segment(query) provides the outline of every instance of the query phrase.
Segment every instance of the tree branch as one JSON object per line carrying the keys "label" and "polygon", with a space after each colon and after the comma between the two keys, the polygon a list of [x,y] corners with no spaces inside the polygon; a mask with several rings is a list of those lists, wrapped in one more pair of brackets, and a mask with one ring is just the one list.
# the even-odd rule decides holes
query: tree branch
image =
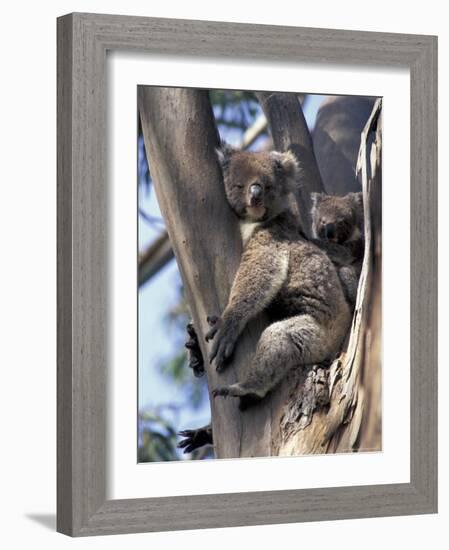
{"label": "tree branch", "polygon": [[254,122],[244,133],[240,147],[242,149],[246,149],[252,145],[256,141],[258,137],[264,133],[267,129],[268,124],[265,116],[261,114]]}
{"label": "tree branch", "polygon": [[310,235],[311,219],[310,221],[311,200],[310,196],[312,192],[323,192],[324,190],[320,174],[313,150],[312,141],[297,94],[290,93],[256,92],[256,96],[266,116],[271,132],[275,149],[281,151],[286,151],[289,147],[293,150],[300,164],[301,170],[301,180],[296,192],[296,197],[303,227],[306,233]]}
{"label": "tree branch", "polygon": [[357,192],[361,190],[360,182],[358,181],[355,169],[360,146],[360,137],[374,106],[375,98],[358,96],[328,96],[319,109],[313,131],[313,145],[326,193],[342,196],[350,192]]}
{"label": "tree branch", "polygon": [[153,276],[173,258],[174,254],[170,242],[168,238],[168,234],[164,231],[144,252],[139,255],[138,283],[140,287]]}

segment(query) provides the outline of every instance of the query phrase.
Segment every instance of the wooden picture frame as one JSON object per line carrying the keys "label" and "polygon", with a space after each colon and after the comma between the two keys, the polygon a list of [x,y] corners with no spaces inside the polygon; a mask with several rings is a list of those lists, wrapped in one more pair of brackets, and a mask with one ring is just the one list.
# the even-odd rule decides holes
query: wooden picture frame
{"label": "wooden picture frame", "polygon": [[[57,530],[75,536],[235,526],[430,513],[437,512],[437,38],[429,36],[223,23],[90,14],[69,14],[58,19],[58,479]],[[411,82],[411,333],[410,483],[120,500],[106,500],[106,399],[105,390],[108,357],[107,344],[107,201],[105,136],[106,128],[106,54],[107,50],[131,50],[149,53],[216,57],[339,63],[377,64],[410,68]]]}

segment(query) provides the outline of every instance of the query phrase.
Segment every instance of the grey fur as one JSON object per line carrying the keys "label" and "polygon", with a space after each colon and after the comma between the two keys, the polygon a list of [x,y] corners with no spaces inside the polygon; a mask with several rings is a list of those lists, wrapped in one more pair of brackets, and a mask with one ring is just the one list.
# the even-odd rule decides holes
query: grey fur
{"label": "grey fur", "polygon": [[[235,151],[228,155],[225,149],[220,155],[226,193],[229,203],[244,224],[253,223],[252,231],[245,244],[239,268],[232,286],[228,303],[221,317],[207,318],[212,326],[205,340],[215,339],[209,360],[215,361],[217,370],[221,370],[231,358],[240,334],[250,319],[265,309],[274,321],[262,334],[255,353],[249,375],[238,383],[217,388],[212,393],[216,395],[261,399],[278,384],[291,368],[323,362],[336,355],[349,328],[351,315],[336,268],[325,252],[302,236],[298,219],[289,211],[287,198],[299,167],[292,153],[255,153]],[[254,204],[248,190],[256,183],[264,188],[262,198]]]}
{"label": "grey fur", "polygon": [[[363,201],[362,192],[349,193],[343,197],[323,194],[324,193],[312,193],[312,208],[311,212],[312,224],[312,233],[315,238],[314,242],[326,252],[336,266],[347,298],[350,304],[354,307],[356,299],[358,286],[364,254],[364,224]],[[329,236],[326,231],[328,226],[332,227],[333,235]]]}

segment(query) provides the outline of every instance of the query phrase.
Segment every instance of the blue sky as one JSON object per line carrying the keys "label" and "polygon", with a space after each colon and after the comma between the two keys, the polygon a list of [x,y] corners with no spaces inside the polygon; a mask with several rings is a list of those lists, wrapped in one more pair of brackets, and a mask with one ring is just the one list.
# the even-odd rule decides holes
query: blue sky
{"label": "blue sky", "polygon": [[[159,369],[160,365],[172,357],[173,353],[179,350],[179,339],[174,330],[166,320],[167,311],[179,302],[179,289],[182,283],[177,266],[176,261],[172,260],[143,286],[139,289],[139,348],[138,352],[139,362],[139,411],[148,407],[157,407],[169,403],[183,404],[187,398],[182,389],[169,382]],[[177,421],[179,430],[207,424],[210,419],[209,405],[206,403],[196,411],[187,406],[180,407]],[[154,238],[160,234],[160,229],[152,227],[139,216],[139,250],[145,248]],[[140,207],[153,216],[161,217],[154,191],[152,188],[150,193],[141,192],[142,196],[139,201]]]}

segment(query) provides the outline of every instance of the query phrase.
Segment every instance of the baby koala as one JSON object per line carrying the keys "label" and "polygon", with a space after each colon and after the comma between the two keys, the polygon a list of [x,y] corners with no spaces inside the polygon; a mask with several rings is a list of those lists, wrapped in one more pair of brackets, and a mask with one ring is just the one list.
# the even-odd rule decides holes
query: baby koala
{"label": "baby koala", "polygon": [[239,338],[247,323],[259,313],[265,310],[272,322],[261,335],[248,373],[245,378],[234,384],[213,389],[213,396],[233,396],[242,398],[239,405],[243,408],[264,397],[285,377],[289,370],[330,360],[338,353],[350,326],[351,314],[336,268],[326,253],[302,235],[299,218],[290,211],[289,200],[293,186],[298,184],[298,164],[293,152],[250,152],[237,150],[223,144],[217,152],[222,169],[226,196],[230,206],[238,218],[244,247],[239,267],[232,285],[227,305],[221,315],[207,318],[212,329],[206,334],[206,341],[213,340],[210,358],[219,372],[230,361]]}
{"label": "baby koala", "polygon": [[311,212],[312,224],[312,231],[315,243],[326,252],[336,266],[348,300],[351,305],[355,305],[359,280],[364,256],[364,217],[362,192],[350,193],[342,197],[318,193],[312,193],[312,208]]}

